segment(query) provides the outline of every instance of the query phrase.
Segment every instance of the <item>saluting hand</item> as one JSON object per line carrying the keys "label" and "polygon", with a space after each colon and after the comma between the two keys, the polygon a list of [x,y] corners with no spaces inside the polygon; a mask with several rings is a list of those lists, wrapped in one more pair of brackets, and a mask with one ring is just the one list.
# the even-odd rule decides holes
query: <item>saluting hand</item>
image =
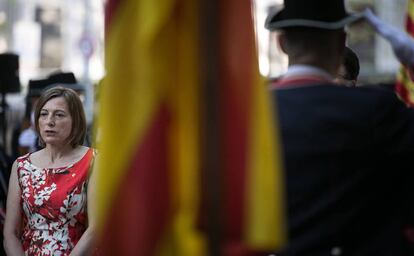
{"label": "saluting hand", "polygon": [[375,15],[369,8],[364,11],[364,16],[368,22],[375,30],[379,34],[391,44],[394,53],[398,59],[401,63],[410,67],[414,67],[414,40],[406,32],[387,23],[382,20]]}

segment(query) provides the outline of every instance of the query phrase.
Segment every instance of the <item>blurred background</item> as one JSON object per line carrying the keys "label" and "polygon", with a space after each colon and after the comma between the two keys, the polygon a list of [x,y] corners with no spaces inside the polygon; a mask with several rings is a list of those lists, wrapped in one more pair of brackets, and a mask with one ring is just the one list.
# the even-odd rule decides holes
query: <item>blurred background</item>
{"label": "blurred background", "polygon": [[[368,82],[383,82],[394,81],[399,65],[394,56],[388,44],[381,38],[375,35],[374,31],[364,22],[359,22],[348,28],[348,36],[347,45],[356,52],[360,60],[361,68],[359,80],[361,83]],[[280,51],[277,46],[275,39],[275,34],[269,34],[263,26],[268,12],[278,10],[283,5],[283,0],[256,0],[256,27],[259,47],[260,65],[260,70],[263,75],[272,77],[276,77],[283,73],[287,67],[287,59]],[[407,7],[407,0],[347,0],[345,2],[349,11],[359,12],[366,8],[370,8],[382,19],[387,22],[404,30],[405,15]]]}
{"label": "blurred background", "polygon": [[103,0],[0,0],[0,52],[16,52],[20,58],[20,80],[24,89],[29,79],[45,75],[57,69],[69,70],[75,73],[76,77],[83,81],[92,82],[99,80],[103,75],[103,14]]}
{"label": "blurred background", "polygon": [[7,100],[10,107],[20,109],[25,107],[21,104],[23,98],[27,95],[29,80],[37,80],[46,78],[49,74],[59,72],[73,72],[77,80],[85,89],[85,105],[88,120],[91,121],[92,117],[94,86],[104,75],[103,60],[104,56],[104,4],[102,0],[0,0],[0,53],[14,53],[18,55],[18,74],[20,81],[20,93],[7,95]]}
{"label": "blurred background", "polygon": [[[15,67],[9,70],[5,68],[13,56],[4,56],[4,65],[1,69],[6,77],[12,73],[14,81],[12,87],[4,91],[6,104],[0,106],[2,136],[0,144],[8,155],[15,156],[16,152],[10,146],[13,142],[13,130],[20,126],[23,118],[29,119],[30,112],[27,105],[31,104],[29,98],[33,96],[33,89],[40,89],[51,84],[49,75],[61,72],[68,72],[74,74],[73,83],[82,91],[88,124],[92,124],[96,95],[96,87],[105,75],[104,64],[104,18],[105,0],[0,0],[0,55],[13,54],[17,56]],[[359,83],[371,82],[394,83],[399,66],[388,44],[380,38],[363,22],[359,22],[348,28],[348,36],[347,45],[355,51],[359,57],[361,65]],[[283,0],[254,0],[254,12],[260,71],[263,76],[271,78],[280,76],[287,69],[287,59],[277,46],[275,33],[270,34],[264,27],[265,18],[269,12],[278,10],[283,5]],[[357,12],[369,7],[385,21],[403,29],[407,4],[407,0],[347,0],[348,10]],[[8,111],[8,117],[3,114]],[[7,85],[7,81],[2,82]]]}
{"label": "blurred background", "polygon": [[[0,0],[0,53],[13,52],[19,55],[19,73],[23,92],[25,93],[29,79],[45,76],[54,70],[72,71],[81,82],[92,84],[100,80],[104,74],[103,62],[104,58],[104,0]],[[348,45],[355,50],[361,60],[361,81],[374,80],[392,79],[399,65],[393,56],[389,46],[362,23],[358,23],[349,28],[348,39]],[[285,56],[281,54],[275,43],[275,36],[268,33],[263,26],[265,18],[268,12],[280,8],[284,0],[256,0],[256,26],[260,57],[260,71],[265,76],[277,76],[284,72],[287,64]],[[367,7],[371,8],[384,20],[399,27],[403,27],[407,0],[347,0],[348,10],[359,11]]]}

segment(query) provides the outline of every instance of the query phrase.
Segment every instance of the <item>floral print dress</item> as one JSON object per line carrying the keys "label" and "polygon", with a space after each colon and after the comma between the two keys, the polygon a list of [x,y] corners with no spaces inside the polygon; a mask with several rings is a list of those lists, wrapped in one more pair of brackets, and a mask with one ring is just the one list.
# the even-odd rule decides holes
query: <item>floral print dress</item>
{"label": "floral print dress", "polygon": [[30,160],[31,153],[25,155],[17,159],[18,169],[17,167],[19,185],[21,189],[21,201],[23,212],[23,233],[21,238],[23,249],[26,255],[69,255],[73,248],[77,243],[85,230],[87,226],[87,216],[86,205],[87,197],[86,193],[90,167],[94,154],[93,149],[89,148],[86,154],[77,162],[68,166],[57,168],[40,168],[32,164]]}

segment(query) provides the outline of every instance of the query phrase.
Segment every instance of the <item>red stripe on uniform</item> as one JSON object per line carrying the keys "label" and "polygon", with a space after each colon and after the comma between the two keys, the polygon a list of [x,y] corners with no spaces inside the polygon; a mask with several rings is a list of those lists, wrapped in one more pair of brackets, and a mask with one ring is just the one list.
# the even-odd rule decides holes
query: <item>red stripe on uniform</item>
{"label": "red stripe on uniform", "polygon": [[332,83],[330,84],[334,83],[323,77],[314,75],[296,75],[298,76],[294,76],[286,78],[282,78],[270,84],[270,89],[295,88],[293,87],[304,86],[325,83]]}

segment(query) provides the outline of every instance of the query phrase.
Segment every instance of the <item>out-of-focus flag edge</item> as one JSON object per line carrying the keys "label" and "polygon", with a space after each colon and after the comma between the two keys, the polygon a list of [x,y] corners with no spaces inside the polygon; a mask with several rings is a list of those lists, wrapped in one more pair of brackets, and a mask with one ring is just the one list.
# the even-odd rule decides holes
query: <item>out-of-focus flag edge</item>
{"label": "out-of-focus flag edge", "polygon": [[220,95],[221,132],[223,132],[222,144],[223,156],[222,160],[223,176],[223,204],[224,228],[223,255],[249,255],[256,253],[271,252],[282,248],[286,240],[283,176],[277,126],[274,113],[276,109],[272,106],[269,92],[263,78],[260,77],[253,25],[253,1],[219,0],[219,38],[219,59]]}
{"label": "out-of-focus flag edge", "polygon": [[[99,228],[103,225],[108,213],[117,189],[124,174],[128,169],[130,161],[136,150],[136,145],[139,145],[149,125],[159,103],[159,95],[163,88],[160,88],[138,84],[137,81],[145,81],[150,79],[151,71],[140,63],[147,53],[142,49],[148,49],[155,30],[160,30],[157,18],[168,11],[171,7],[165,4],[160,6],[158,13],[146,21],[146,28],[141,29],[143,17],[147,16],[140,5],[140,1],[126,0],[108,1],[107,5],[112,3],[113,12],[110,19],[110,24],[107,24],[106,46],[105,51],[106,75],[99,91],[100,97],[99,101],[100,109],[98,119],[98,156],[97,160],[98,176],[98,218]],[[134,32],[131,28],[136,28]]]}
{"label": "out-of-focus flag edge", "polygon": [[[107,4],[110,8],[111,15],[107,15],[106,68],[107,73],[100,92],[100,108],[98,120],[98,158],[96,167],[98,171],[98,227],[107,249],[103,254],[119,253],[128,255],[202,255],[206,252],[203,237],[195,228],[199,197],[199,178],[200,130],[198,116],[201,99],[199,94],[198,17],[197,1],[187,0],[164,0],[156,2],[148,0],[110,0]],[[234,184],[233,188],[241,186],[245,191],[246,203],[235,204],[245,207],[241,218],[235,218],[235,230],[243,229],[247,248],[254,250],[272,250],[284,244],[285,239],[281,159],[273,121],[272,108],[263,80],[259,78],[256,54],[251,52],[252,56],[245,61],[255,60],[254,65],[247,65],[255,68],[253,81],[237,80],[250,83],[246,92],[240,83],[232,85],[228,92],[234,92],[239,104],[245,102],[239,98],[248,95],[248,108],[246,120],[238,113],[241,122],[247,122],[243,130],[247,132],[247,152],[239,154],[247,157],[245,177],[232,180],[234,182],[242,181],[246,184]],[[154,165],[158,168],[156,173],[148,172]],[[238,14],[232,14],[243,19],[250,17]],[[229,61],[240,66],[236,58]],[[230,46],[235,43],[234,39],[226,44]],[[231,132],[239,127],[229,126]],[[155,138],[160,145],[151,144]],[[253,38],[253,29],[250,23],[251,34]],[[231,51],[236,57],[239,52]],[[234,30],[232,36],[240,33]],[[155,212],[163,215],[150,215]],[[160,178],[159,182],[153,178]]]}
{"label": "out-of-focus flag edge", "polygon": [[[202,236],[194,229],[198,206],[199,137],[198,116],[198,76],[198,16],[197,1],[185,0],[167,0],[157,1],[135,0],[108,1],[106,39],[106,75],[100,91],[100,108],[98,120],[98,158],[96,167],[98,171],[98,231],[105,247],[111,250],[101,252],[109,256],[111,252],[138,253],[149,255],[202,255],[205,250]],[[141,144],[149,143],[146,136],[156,136],[161,145],[149,145],[151,149],[159,147],[164,155],[147,155]],[[153,177],[151,172],[161,171],[148,169],[146,157],[150,157],[150,162],[159,157],[158,166],[167,168]],[[150,191],[132,185],[143,185],[144,179],[150,179]],[[163,216],[151,216],[151,209],[156,204],[156,212],[163,212]],[[117,207],[120,198],[124,201],[131,201],[128,209],[125,202],[121,207]],[[160,206],[160,197],[154,197],[153,192],[165,196],[161,199],[167,201]],[[137,181],[137,174],[130,176],[132,170],[145,178]],[[117,219],[112,216],[128,216],[132,219]],[[158,183],[152,178],[161,176],[162,180]],[[138,231],[151,231],[145,235]],[[158,139],[160,134],[166,139]],[[156,129],[154,135],[150,129]],[[120,191],[133,192],[124,194]],[[148,163],[153,168],[154,163]],[[128,220],[131,224],[128,228]]]}
{"label": "out-of-focus flag edge", "polygon": [[177,19],[177,29],[174,37],[177,41],[177,48],[172,50],[177,51],[176,61],[177,67],[175,88],[170,91],[171,99],[171,105],[174,115],[172,120],[171,129],[169,154],[172,167],[171,181],[172,191],[173,213],[172,224],[166,233],[159,250],[159,255],[206,255],[207,251],[204,236],[197,228],[200,193],[200,151],[202,146],[200,139],[200,106],[203,101],[200,95],[200,85],[199,32],[198,1],[190,0],[181,0],[176,3],[180,10],[176,13]]}
{"label": "out-of-focus flag edge", "polygon": [[[250,152],[248,161],[247,182],[247,193],[246,234],[248,246],[262,251],[280,249],[286,245],[287,239],[285,208],[285,193],[281,144],[279,136],[278,125],[278,121],[274,112],[277,113],[276,104],[272,103],[265,79],[260,75],[257,54],[257,42],[255,52],[254,50],[252,59],[256,61],[253,66],[256,71],[252,76],[256,80],[252,89],[252,108],[250,112],[250,136],[249,146]],[[252,2],[252,17],[255,18],[253,11],[255,7]]]}
{"label": "out-of-focus flag edge", "polygon": [[[401,66],[399,71],[397,75],[397,79],[395,89],[400,98],[410,107],[414,107],[414,85],[412,71],[413,67],[409,67]],[[406,32],[412,37],[414,37],[414,0],[408,0],[407,5],[407,12],[405,24]]]}
{"label": "out-of-focus flag edge", "polygon": [[254,248],[263,251],[282,248],[286,243],[286,231],[284,178],[280,144],[277,126],[273,121],[274,114],[271,110],[276,110],[269,98],[264,80],[258,76],[257,79],[257,85],[253,90],[253,101],[251,115],[250,156],[247,175],[247,201],[247,242],[250,248]]}

